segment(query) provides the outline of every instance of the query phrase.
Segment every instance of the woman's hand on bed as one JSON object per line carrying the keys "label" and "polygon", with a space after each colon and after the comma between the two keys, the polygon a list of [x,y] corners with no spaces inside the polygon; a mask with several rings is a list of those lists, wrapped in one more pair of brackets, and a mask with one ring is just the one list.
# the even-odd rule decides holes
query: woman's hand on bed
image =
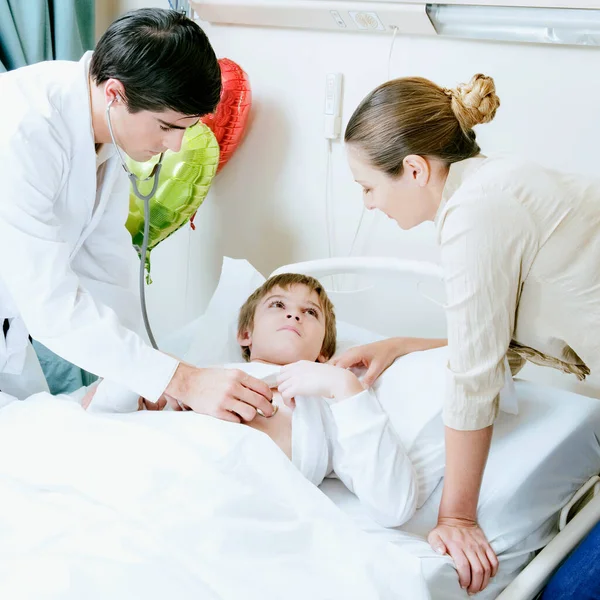
{"label": "woman's hand on bed", "polygon": [[330,361],[332,365],[346,369],[354,367],[366,367],[367,371],[362,381],[365,387],[369,388],[390,365],[398,358],[410,353],[440,347],[447,344],[447,340],[439,339],[395,337],[352,348]]}
{"label": "woman's hand on bed", "polygon": [[498,560],[485,535],[476,522],[467,522],[457,519],[448,519],[440,518],[436,527],[429,534],[428,541],[434,550],[440,554],[449,554],[455,563],[461,587],[465,589],[471,594],[478,593],[487,587],[491,578],[497,574],[498,568]]}
{"label": "woman's hand on bed", "polygon": [[295,396],[318,396],[338,401],[348,398],[364,391],[364,387],[355,375],[349,371],[327,364],[308,361],[299,361],[282,367],[277,379],[278,389],[282,396],[283,401],[289,406],[293,406]]}

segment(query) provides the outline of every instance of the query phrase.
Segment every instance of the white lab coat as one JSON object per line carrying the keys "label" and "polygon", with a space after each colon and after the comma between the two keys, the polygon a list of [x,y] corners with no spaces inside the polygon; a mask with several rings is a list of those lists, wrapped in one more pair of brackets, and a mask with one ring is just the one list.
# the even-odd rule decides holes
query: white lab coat
{"label": "white lab coat", "polygon": [[[168,384],[178,364],[176,360],[151,348],[141,336],[141,322],[135,274],[139,264],[125,225],[128,212],[128,182],[114,152],[107,160],[101,187],[97,193],[97,164],[91,119],[88,72],[91,53],[87,53],[80,62],[57,61],[41,63],[0,75],[0,324],[5,317],[22,320],[26,331],[58,355],[82,368],[126,387],[151,400],[158,399]],[[5,357],[0,356],[0,374],[10,358],[13,365],[19,362],[5,344]],[[22,339],[11,346],[18,354],[25,345]],[[26,385],[20,396],[39,391]]]}

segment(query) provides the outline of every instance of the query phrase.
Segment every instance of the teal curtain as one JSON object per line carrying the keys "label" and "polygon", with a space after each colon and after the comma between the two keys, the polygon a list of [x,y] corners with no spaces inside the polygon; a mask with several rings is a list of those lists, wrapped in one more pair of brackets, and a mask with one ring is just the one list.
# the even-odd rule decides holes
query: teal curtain
{"label": "teal curtain", "polygon": [[97,377],[59,357],[34,339],[32,343],[50,390],[53,395],[66,394],[76,390],[84,386],[88,386],[95,381]]}
{"label": "teal curtain", "polygon": [[[79,60],[86,51],[94,48],[94,30],[95,0],[0,0],[0,73],[42,61],[51,60]],[[39,359],[52,394],[68,393],[94,381],[96,377],[62,359],[34,340],[33,344]]]}
{"label": "teal curtain", "polygon": [[79,60],[85,51],[93,49],[94,43],[95,0],[0,0],[0,72],[47,60]]}

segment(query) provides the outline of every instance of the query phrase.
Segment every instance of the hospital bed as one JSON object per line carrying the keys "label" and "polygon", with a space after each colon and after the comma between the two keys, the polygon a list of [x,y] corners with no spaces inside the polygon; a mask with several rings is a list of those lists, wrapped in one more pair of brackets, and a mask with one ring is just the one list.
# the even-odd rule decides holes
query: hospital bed
{"label": "hospital bed", "polygon": [[[11,458],[0,462],[0,597],[28,600],[132,599],[272,600],[339,599],[364,600],[449,600],[469,598],[460,587],[451,559],[432,552],[424,537],[435,524],[442,487],[441,472],[415,516],[400,529],[384,529],[371,520],[358,501],[338,480],[328,479],[317,490],[261,432],[199,415],[173,412],[93,415],[82,411],[72,399],[55,400],[43,395],[0,409],[0,455]],[[500,558],[500,572],[479,599],[532,600],[561,559],[593,525],[600,514],[598,496],[582,506],[596,491],[600,469],[600,404],[594,399],[518,380],[518,415],[501,413],[497,421],[479,506],[479,520]],[[322,279],[336,306],[339,350],[392,335],[444,336],[445,324],[439,267],[433,264],[390,259],[356,258],[317,261],[285,266],[278,270],[308,273]],[[218,288],[203,315],[159,343],[162,348],[201,366],[240,360],[234,332],[239,306],[265,278],[245,262],[226,259]],[[410,438],[410,422],[424,405],[430,412],[425,430],[424,464],[443,465],[443,425],[440,414],[444,383],[441,349],[400,359],[392,369],[405,369],[413,383],[400,382],[401,421],[392,424]]]}
{"label": "hospital bed", "polygon": [[[516,380],[519,415],[501,414],[495,426],[493,441],[479,504],[479,521],[499,556],[500,568],[498,575],[478,599],[534,600],[562,561],[600,519],[600,444],[600,401],[559,389]],[[377,334],[444,337],[443,292],[439,267],[429,262],[365,257],[313,261],[280,267],[275,273],[291,271],[309,274],[325,282],[336,309],[338,320],[352,323]],[[413,519],[400,529],[387,531],[371,521],[356,499],[338,480],[326,480],[320,488],[366,531],[407,549],[419,557],[433,599],[468,598],[456,583],[456,575],[451,566],[432,552],[424,540],[428,532],[435,524],[442,488],[441,482]]]}

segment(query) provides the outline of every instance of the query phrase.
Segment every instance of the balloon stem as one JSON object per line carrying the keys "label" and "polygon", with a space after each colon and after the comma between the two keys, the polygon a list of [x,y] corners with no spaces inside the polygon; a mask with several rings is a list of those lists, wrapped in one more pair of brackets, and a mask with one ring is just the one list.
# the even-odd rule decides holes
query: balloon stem
{"label": "balloon stem", "polygon": [[152,284],[151,271],[150,254],[148,251],[146,258],[145,264],[146,268],[146,281],[147,285],[151,285]]}

